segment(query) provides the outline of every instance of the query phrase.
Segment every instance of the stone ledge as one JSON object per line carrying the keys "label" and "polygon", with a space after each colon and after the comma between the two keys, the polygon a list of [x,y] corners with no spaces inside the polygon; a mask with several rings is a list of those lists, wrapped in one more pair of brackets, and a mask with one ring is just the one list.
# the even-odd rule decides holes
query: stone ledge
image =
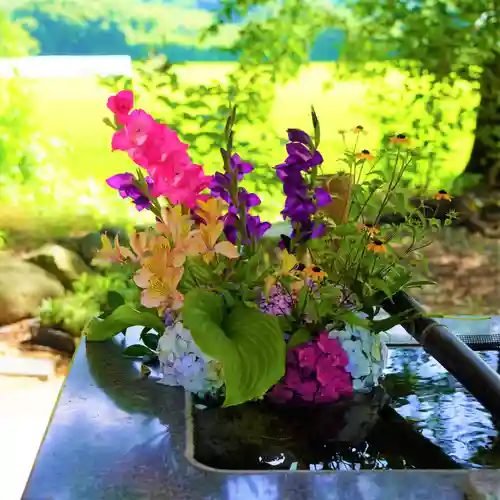
{"label": "stone ledge", "polygon": [[500,470],[475,470],[468,474],[464,490],[467,500],[500,500]]}
{"label": "stone ledge", "polygon": [[0,357],[0,375],[6,376],[29,377],[34,377],[43,380],[47,380],[55,375],[55,365],[54,360],[46,359],[11,357]]}

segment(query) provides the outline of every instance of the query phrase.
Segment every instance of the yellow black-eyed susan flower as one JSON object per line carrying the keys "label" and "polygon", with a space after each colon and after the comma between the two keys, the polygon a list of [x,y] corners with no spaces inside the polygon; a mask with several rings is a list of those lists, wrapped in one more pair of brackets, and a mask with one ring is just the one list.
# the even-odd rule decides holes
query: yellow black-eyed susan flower
{"label": "yellow black-eyed susan flower", "polygon": [[451,201],[453,197],[450,195],[444,190],[441,190],[433,196],[434,199],[439,200],[444,200]]}
{"label": "yellow black-eyed susan flower", "polygon": [[390,138],[390,142],[391,142],[395,144],[405,144],[409,143],[409,141],[408,137],[404,134],[399,134]]}
{"label": "yellow black-eyed susan flower", "polygon": [[359,125],[358,125],[352,129],[353,133],[357,134],[361,134],[361,133],[365,134],[367,133],[363,126]]}
{"label": "yellow black-eyed susan flower", "polygon": [[367,247],[368,251],[375,253],[385,253],[387,252],[387,248],[384,244],[382,240],[376,239],[375,239],[368,243]]}
{"label": "yellow black-eyed susan flower", "polygon": [[327,273],[322,270],[319,266],[312,266],[304,269],[304,271],[305,275],[314,281],[320,281],[324,279],[327,275]]}
{"label": "yellow black-eyed susan flower", "polygon": [[363,150],[359,153],[356,156],[357,159],[368,160],[375,160],[375,156],[370,153],[370,151],[365,149],[366,150]]}
{"label": "yellow black-eyed susan flower", "polygon": [[367,232],[371,237],[380,233],[380,231],[377,227],[372,224],[367,223],[365,224],[359,224],[358,227],[359,230]]}

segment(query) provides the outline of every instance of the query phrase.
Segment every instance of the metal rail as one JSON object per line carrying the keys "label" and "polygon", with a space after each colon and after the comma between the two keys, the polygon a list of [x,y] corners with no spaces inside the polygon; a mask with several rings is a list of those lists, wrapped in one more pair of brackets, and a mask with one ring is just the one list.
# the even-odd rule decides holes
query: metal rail
{"label": "metal rail", "polygon": [[389,300],[383,300],[382,306],[386,312],[392,315],[400,315],[406,312],[411,316],[416,315],[412,320],[403,320],[401,324],[420,344],[430,354],[445,368],[496,418],[500,418],[500,375],[484,362],[478,355],[456,336],[432,319],[427,317],[423,307],[405,292],[399,292]]}

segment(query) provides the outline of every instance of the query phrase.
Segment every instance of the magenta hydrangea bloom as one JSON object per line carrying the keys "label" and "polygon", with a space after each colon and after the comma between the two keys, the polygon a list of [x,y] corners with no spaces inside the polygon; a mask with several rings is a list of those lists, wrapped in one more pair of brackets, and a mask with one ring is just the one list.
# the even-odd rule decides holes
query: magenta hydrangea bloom
{"label": "magenta hydrangea bloom", "polygon": [[299,403],[332,403],[343,397],[351,396],[353,392],[353,385],[350,373],[345,370],[348,363],[348,356],[338,339],[328,339],[328,332],[323,332],[316,338],[304,344],[289,349],[287,353],[287,363],[285,375],[280,382],[273,387],[268,394],[269,399],[276,403],[294,402]]}

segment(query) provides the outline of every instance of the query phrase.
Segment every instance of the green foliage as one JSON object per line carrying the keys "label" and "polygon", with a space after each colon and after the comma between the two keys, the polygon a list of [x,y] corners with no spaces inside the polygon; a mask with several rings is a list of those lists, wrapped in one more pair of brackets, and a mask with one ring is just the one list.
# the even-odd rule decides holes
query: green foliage
{"label": "green foliage", "polygon": [[[28,81],[18,76],[0,79],[0,139],[0,193],[10,182],[27,182],[30,178],[34,169],[40,164],[40,159],[44,152],[40,139],[32,122],[34,97],[30,91]],[[36,42],[24,31],[20,25],[12,21],[5,14],[0,12],[0,57],[20,57],[34,53],[37,48]]]}
{"label": "green foliage", "polygon": [[[500,69],[498,50],[499,11],[493,7],[489,0],[465,0],[458,3],[452,3],[442,0],[423,0],[416,3],[399,0],[348,0],[346,5],[352,14],[343,21],[348,34],[348,40],[356,40],[355,44],[345,43],[342,57],[349,65],[349,75],[359,70],[366,75],[370,68],[365,65],[367,61],[382,59],[392,53],[397,68],[414,82],[425,81],[425,88],[407,85],[400,101],[400,109],[424,108],[412,124],[411,130],[416,130],[416,139],[422,146],[430,161],[439,161],[436,155],[448,149],[450,138],[464,128],[472,130],[477,123],[476,140],[466,171],[481,174],[483,183],[500,158],[496,145],[500,137],[497,124],[500,118],[498,99],[500,88]],[[464,81],[469,83],[475,94],[474,107],[463,106]],[[381,86],[373,94],[381,100],[387,98],[387,87]],[[391,122],[386,124],[394,129],[396,125],[393,114]],[[448,112],[451,105],[453,113]]]}
{"label": "green foliage", "polygon": [[190,330],[194,340],[200,349],[207,355],[217,360],[222,364],[226,391],[224,406],[232,406],[260,397],[285,374],[285,342],[277,318],[239,304],[226,314],[223,298],[209,291],[199,289],[190,291],[185,297],[183,318],[185,326]]}
{"label": "green foliage", "polygon": [[147,327],[155,330],[159,333],[163,332],[164,328],[164,324],[155,312],[141,311],[127,305],[121,305],[110,314],[104,318],[93,318],[86,326],[83,333],[86,335],[87,341],[103,341],[108,340],[120,332],[124,333],[128,327],[139,325]]}
{"label": "green foliage", "polygon": [[124,270],[108,272],[105,276],[101,275],[82,275],[80,279],[74,283],[74,290],[63,297],[44,301],[39,311],[42,324],[57,327],[69,332],[76,336],[80,336],[89,319],[99,316],[108,308],[109,299],[108,294],[111,290],[117,293],[131,306],[136,308],[139,304],[139,293],[137,288],[130,280],[130,273]]}
{"label": "green foliage", "polygon": [[[238,39],[227,50],[238,57],[238,63],[221,82],[214,80],[208,84],[189,85],[183,82],[175,65],[170,64],[163,55],[137,63],[134,80],[123,78],[106,79],[101,82],[115,91],[125,88],[133,88],[140,98],[152,96],[158,102],[158,115],[178,132],[182,140],[189,142],[194,162],[202,162],[210,170],[220,163],[218,150],[224,145],[224,128],[220,116],[228,116],[234,102],[238,105],[237,125],[241,133],[239,137],[253,136],[253,140],[237,140],[232,148],[245,159],[249,157],[256,166],[252,179],[253,187],[258,190],[276,193],[278,184],[274,171],[269,167],[273,146],[279,139],[269,120],[277,86],[297,76],[299,71],[309,60],[310,44],[324,24],[323,18],[326,14],[321,10],[299,0],[285,0],[273,15],[247,19],[240,30]],[[228,11],[225,20],[220,17],[204,31],[201,38],[204,42],[218,36],[231,15]],[[250,135],[251,129],[260,133]]]}

